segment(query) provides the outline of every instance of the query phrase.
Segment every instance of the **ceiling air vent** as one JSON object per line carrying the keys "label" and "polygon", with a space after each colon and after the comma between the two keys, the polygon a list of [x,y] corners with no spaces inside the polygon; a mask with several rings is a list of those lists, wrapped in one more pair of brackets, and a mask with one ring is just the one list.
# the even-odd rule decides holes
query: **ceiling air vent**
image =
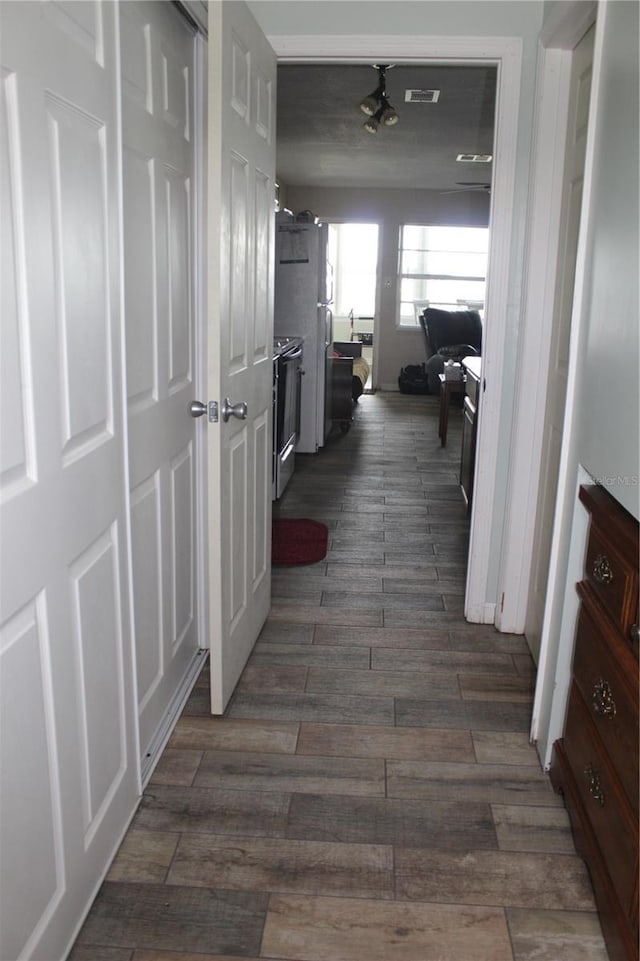
{"label": "ceiling air vent", "polygon": [[492,155],[488,154],[472,154],[462,153],[457,155],[456,160],[458,162],[485,163],[490,163],[492,160]]}
{"label": "ceiling air vent", "polygon": [[416,89],[405,89],[405,102],[414,103],[437,103],[440,95],[440,90]]}

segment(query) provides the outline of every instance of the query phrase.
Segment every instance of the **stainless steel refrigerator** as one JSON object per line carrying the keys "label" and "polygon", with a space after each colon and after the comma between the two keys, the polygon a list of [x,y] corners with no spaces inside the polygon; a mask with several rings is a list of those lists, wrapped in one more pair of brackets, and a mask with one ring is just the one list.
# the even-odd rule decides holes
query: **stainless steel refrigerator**
{"label": "stainless steel refrigerator", "polygon": [[301,222],[279,213],[276,217],[276,259],[275,284],[274,334],[281,337],[296,336],[303,338],[303,375],[301,386],[300,431],[296,450],[301,453],[314,453],[323,446],[331,428],[331,385],[333,342],[333,316],[330,306],[333,301],[332,269],[328,261],[328,224]]}

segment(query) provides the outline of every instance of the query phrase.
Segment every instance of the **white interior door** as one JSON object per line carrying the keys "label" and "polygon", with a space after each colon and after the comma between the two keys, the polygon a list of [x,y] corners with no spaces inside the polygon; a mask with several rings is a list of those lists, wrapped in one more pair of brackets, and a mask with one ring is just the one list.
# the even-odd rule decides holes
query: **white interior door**
{"label": "white interior door", "polygon": [[593,54],[594,28],[592,27],[573,51],[561,226],[560,263],[555,293],[553,327],[550,348],[549,375],[533,550],[531,578],[525,623],[525,633],[536,664],[538,659],[546,595],[564,414],[568,371],[569,348],[577,247],[580,219]]}
{"label": "white interior door", "polygon": [[128,606],[125,459],[120,301],[119,164],[115,4],[95,2],[17,3],[1,3],[0,64],[1,95],[0,150],[2,269],[1,379],[2,443],[1,501],[0,758],[0,958],[50,960],[62,956],[138,801],[138,769]]}
{"label": "white interior door", "polygon": [[[276,58],[244,2],[210,4],[209,139],[208,154],[209,236],[209,350],[208,359],[209,399],[219,401],[220,421],[203,426],[208,432],[211,654],[211,712],[222,713],[269,611],[271,585],[271,483],[272,329],[274,264],[275,126]],[[223,420],[222,409],[226,397],[233,404],[247,403],[247,418]]]}
{"label": "white interior door", "polygon": [[195,291],[194,248],[195,157],[194,65],[195,39],[193,31],[173,6],[165,2],[121,3],[121,35],[124,219],[124,275],[131,510],[133,600],[141,757],[144,772],[162,740],[168,705],[186,677],[199,648],[196,573],[196,470],[195,422],[189,413],[189,402],[194,399]]}

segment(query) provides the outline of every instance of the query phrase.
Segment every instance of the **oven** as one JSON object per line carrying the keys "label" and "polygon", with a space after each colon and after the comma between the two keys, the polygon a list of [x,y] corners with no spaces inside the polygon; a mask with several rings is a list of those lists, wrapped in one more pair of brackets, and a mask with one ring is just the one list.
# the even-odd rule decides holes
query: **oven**
{"label": "oven", "polygon": [[303,339],[299,337],[279,337],[274,339],[273,362],[273,452],[272,496],[274,501],[280,497],[293,473],[295,464],[295,449],[300,427],[300,407],[303,347]]}

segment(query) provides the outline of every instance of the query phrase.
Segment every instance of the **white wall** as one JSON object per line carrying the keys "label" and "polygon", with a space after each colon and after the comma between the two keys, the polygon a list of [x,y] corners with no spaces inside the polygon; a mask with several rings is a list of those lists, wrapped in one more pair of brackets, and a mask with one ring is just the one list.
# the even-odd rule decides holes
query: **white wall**
{"label": "white wall", "polygon": [[639,371],[639,265],[638,222],[639,187],[638,7],[637,3],[616,1],[608,5],[597,107],[598,118],[592,186],[591,233],[585,268],[586,273],[582,357],[578,370],[576,406],[579,413],[577,455],[579,462],[633,515],[639,518],[638,439],[640,434]]}
{"label": "white wall", "polygon": [[[575,624],[575,582],[581,579],[584,554],[581,509],[576,503],[577,484],[588,475],[599,482],[637,519],[640,515],[638,478],[640,457],[638,271],[638,4],[616,0],[599,4],[598,13],[584,207],[576,285],[572,355],[558,501],[559,521],[555,529],[550,579],[535,720],[540,756],[548,763],[553,742],[561,733],[564,721]],[[550,16],[555,3],[545,10]]]}
{"label": "white wall", "polygon": [[400,224],[405,223],[423,223],[462,226],[487,226],[489,211],[489,197],[483,193],[462,193],[445,196],[436,191],[421,190],[417,191],[392,189],[372,191],[366,190],[290,187],[286,190],[287,206],[295,212],[309,208],[321,219],[343,221],[378,223],[381,227],[378,296],[376,337],[378,345],[376,386],[396,386],[401,366],[427,361],[422,331],[402,330],[396,328],[398,252]]}
{"label": "white wall", "polygon": [[248,5],[266,35],[343,34],[370,34],[476,36],[536,36],[542,19],[542,4],[532,0],[518,0],[510,4],[502,0],[404,0],[375,0],[367,3],[363,0],[249,0]]}

